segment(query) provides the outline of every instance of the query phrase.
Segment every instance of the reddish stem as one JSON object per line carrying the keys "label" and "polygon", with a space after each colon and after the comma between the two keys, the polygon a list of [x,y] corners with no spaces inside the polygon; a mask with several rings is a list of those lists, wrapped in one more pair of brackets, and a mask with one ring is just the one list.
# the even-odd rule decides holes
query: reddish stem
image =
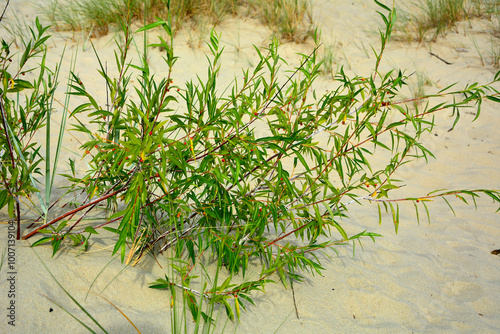
{"label": "reddish stem", "polygon": [[43,225],[26,235],[21,238],[25,240],[29,238],[35,234],[40,230],[45,228],[63,219],[68,216],[72,215],[88,207],[96,204],[113,196],[114,196],[119,193],[126,189],[126,186],[121,189],[113,192],[109,194],[81,206],[62,215]]}

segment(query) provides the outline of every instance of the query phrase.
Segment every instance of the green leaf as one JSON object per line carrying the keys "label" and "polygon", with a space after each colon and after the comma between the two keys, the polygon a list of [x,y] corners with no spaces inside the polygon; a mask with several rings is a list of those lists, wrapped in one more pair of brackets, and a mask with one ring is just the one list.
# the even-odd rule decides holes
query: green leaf
{"label": "green leaf", "polygon": [[487,99],[492,101],[495,102],[500,103],[500,98],[499,98],[495,96],[486,96]]}
{"label": "green leaf", "polygon": [[456,214],[454,210],[446,198],[443,196],[442,199],[444,200],[451,210],[453,213],[455,217],[456,215]]}
{"label": "green leaf", "polygon": [[104,228],[103,226],[103,229],[114,233],[119,233],[119,230],[117,229],[105,226]]}
{"label": "green leaf", "polygon": [[8,90],[8,92],[19,92],[25,89],[30,89],[34,88],[32,84],[30,82],[23,80],[19,79],[15,79],[13,88]]}
{"label": "green leaf", "polygon": [[228,286],[231,280],[231,276],[227,277],[225,281],[223,283],[218,289],[218,291],[223,292]]}
{"label": "green leaf", "polygon": [[140,32],[152,29],[159,26],[164,25],[168,25],[168,22],[161,20],[156,21],[158,22],[154,22],[146,25],[138,29],[135,33]]}
{"label": "green leaf", "polygon": [[52,237],[43,237],[41,238],[32,244],[31,247],[34,247],[48,242],[52,240]]}
{"label": "green leaf", "polygon": [[0,209],[2,209],[5,205],[7,201],[9,194],[7,190],[4,190],[0,191]]}
{"label": "green leaf", "polygon": [[172,285],[169,281],[167,276],[165,274],[165,279],[158,279],[154,282],[152,283],[148,283],[150,284],[149,288],[156,289],[170,289],[171,285]]}
{"label": "green leaf", "polygon": [[67,226],[68,221],[66,220],[65,220],[59,224],[55,231],[57,233],[61,231],[65,226]]}
{"label": "green leaf", "polygon": [[388,11],[390,11],[392,10],[388,7],[379,2],[380,1],[374,0],[375,3],[381,7]]}
{"label": "green leaf", "polygon": [[95,234],[100,234],[91,226],[87,226],[84,231],[88,233]]}
{"label": "green leaf", "polygon": [[52,257],[54,257],[59,247],[62,240],[62,238],[57,237],[52,240],[52,242],[53,252]]}

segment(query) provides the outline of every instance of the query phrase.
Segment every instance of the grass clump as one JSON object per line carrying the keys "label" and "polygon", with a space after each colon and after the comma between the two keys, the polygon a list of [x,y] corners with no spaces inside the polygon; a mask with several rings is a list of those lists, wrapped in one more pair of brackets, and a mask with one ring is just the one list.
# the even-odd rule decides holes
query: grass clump
{"label": "grass clump", "polygon": [[[281,82],[281,67],[285,64],[279,53],[279,43],[275,40],[264,50],[254,48],[259,60],[255,69],[245,71],[221,94],[217,84],[223,48],[215,31],[210,36],[206,78],[184,83],[175,82],[171,72],[177,61],[172,16],[146,25],[137,32],[162,28],[167,37],[148,47],[162,46],[167,74],[158,79],[150,68],[146,51],[138,63],[129,62],[129,47],[135,38],[130,29],[124,29],[124,40],[116,54],[117,75],[112,76],[102,64],[99,73],[106,81],[105,100],[92,96],[85,81],[72,71],[68,85],[70,97],[79,101],[67,116],[84,141],[80,151],[90,167],[80,176],[73,160],[68,161],[72,171],[65,176],[70,184],[68,193],[79,195],[80,204],[57,217],[47,220],[50,195],[40,200],[44,222],[24,233],[23,239],[40,236],[32,245],[51,244],[54,254],[64,245],[79,247],[85,252],[90,238],[106,230],[115,235],[113,250],[125,264],[136,264],[148,255],[170,252],[171,264],[164,276],[151,283],[151,287],[169,291],[173,306],[192,314],[197,329],[201,322],[211,327],[215,308],[220,306],[231,320],[238,319],[247,305],[253,304],[252,293],[263,290],[268,283],[278,280],[286,286],[303,279],[304,272],[321,273],[323,268],[316,252],[377,237],[377,233],[362,230],[349,235],[344,225],[353,204],[373,203],[378,206],[380,217],[387,216],[398,232],[400,205],[411,205],[426,212],[428,201],[442,199],[449,204],[453,198],[466,202],[483,194],[500,203],[500,194],[497,190],[473,189],[442,190],[400,198],[396,195],[402,184],[396,175],[399,168],[417,158],[434,157],[420,140],[434,125],[434,114],[449,110],[458,122],[461,108],[479,107],[485,99],[500,103],[499,93],[490,84],[500,81],[500,72],[489,85],[471,84],[455,91],[450,87],[430,96],[423,92],[413,99],[399,100],[398,93],[409,79],[402,71],[379,72],[379,66],[395,21],[395,11],[376,1],[385,24],[373,72],[349,78],[341,68],[335,78],[340,86],[327,93],[316,91],[314,84],[322,69],[315,50],[302,58],[301,64]],[[31,145],[25,133],[30,120],[39,119],[29,114],[40,109],[51,112],[52,91],[43,91],[43,86],[23,81],[20,77],[25,62],[18,63],[19,69],[8,70],[13,56],[4,40],[0,62],[3,87],[0,91],[3,127],[0,136],[3,178],[0,183],[0,208],[7,206],[9,214],[19,220],[19,197],[35,190],[27,175],[40,163],[46,164],[46,182],[51,185],[50,154],[40,157],[38,145]],[[32,57],[46,40],[45,29],[37,22],[37,33],[28,43],[21,59]],[[111,211],[105,222],[82,226],[82,220],[103,203]],[[17,99],[22,91],[34,93],[37,108],[31,106],[31,98]],[[386,159],[383,165],[374,163],[374,154],[382,154]],[[428,102],[418,110],[412,110],[416,99]],[[215,275],[208,275],[207,263],[215,265]],[[31,156],[34,166],[24,163]],[[173,324],[179,317],[173,310]],[[42,71],[41,78],[53,77]],[[138,84],[131,88],[132,76]]]}
{"label": "grass clump", "polygon": [[46,16],[54,23],[57,28],[62,30],[89,31],[92,36],[101,36],[107,34],[112,26],[120,26],[121,22],[131,19],[138,21],[149,23],[154,21],[156,17],[172,16],[173,29],[177,30],[186,27],[187,22],[191,28],[195,29],[201,22],[206,21],[215,26],[222,22],[227,15],[236,16],[240,12],[245,12],[250,16],[256,17],[274,31],[278,37],[284,40],[303,41],[308,38],[312,30],[312,21],[311,4],[309,0],[250,0],[246,1],[236,0],[180,0],[176,1],[162,0],[81,0],[70,1],[52,0],[45,10]]}
{"label": "grass clump", "polygon": [[480,0],[420,0],[411,4],[411,9],[402,12],[401,20],[397,26],[397,30],[401,32],[409,40],[413,40],[420,42],[427,40],[435,41],[439,35],[441,35],[451,28],[456,27],[456,23],[462,21],[474,18],[485,18],[491,20],[493,31],[497,25],[495,18],[499,14],[500,4],[498,1]]}
{"label": "grass clump", "polygon": [[[315,45],[319,48],[318,52],[321,66],[319,71],[323,75],[331,77],[331,79],[335,80],[335,77],[338,73],[340,68],[342,68],[342,59],[341,55],[345,55],[342,50],[342,43],[339,42],[335,43],[331,43],[322,41],[322,36],[321,32],[316,28],[312,35]],[[348,69],[350,69],[349,63],[347,60]]]}
{"label": "grass clump", "polygon": [[303,42],[313,34],[312,4],[306,0],[251,0],[251,6],[258,14],[259,19],[265,24],[271,27],[280,38],[297,42]]}
{"label": "grass clump", "polygon": [[77,0],[68,2],[59,0],[51,0],[48,5],[44,8],[44,13],[53,24],[57,30],[62,30],[83,31],[88,32],[90,36],[95,37],[106,35],[110,32],[110,27],[114,25],[119,26],[128,19],[133,18],[139,19],[144,10],[139,6],[137,1],[131,0]]}
{"label": "grass clump", "polygon": [[428,76],[424,71],[417,70],[413,75],[415,76],[414,80],[409,86],[411,94],[411,99],[415,100],[414,106],[417,111],[419,106],[426,99],[421,99],[426,96],[426,89],[434,84],[433,83]]}
{"label": "grass clump", "polygon": [[398,28],[404,32],[410,39],[414,39],[419,42],[423,42],[431,31],[432,36],[431,39],[434,40],[448,29],[454,26],[457,22],[467,18],[467,13],[465,5],[465,0],[422,0],[412,5],[417,8],[416,13],[410,12],[403,12],[403,20]]}

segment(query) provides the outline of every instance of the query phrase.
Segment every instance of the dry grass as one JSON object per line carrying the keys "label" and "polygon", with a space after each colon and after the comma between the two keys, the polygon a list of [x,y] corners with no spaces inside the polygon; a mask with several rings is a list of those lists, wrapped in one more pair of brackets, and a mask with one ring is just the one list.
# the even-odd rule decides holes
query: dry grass
{"label": "dry grass", "polygon": [[251,0],[250,5],[257,14],[258,18],[265,24],[273,29],[276,34],[283,39],[298,42],[303,42],[312,35],[314,29],[313,24],[311,3],[306,0]]}
{"label": "dry grass", "polygon": [[417,2],[413,2],[411,6],[400,11],[400,19],[396,29],[405,40],[421,42],[426,41],[435,41],[438,36],[446,33],[450,29],[456,28],[456,23],[462,21],[474,18],[485,18],[491,20],[493,24],[492,29],[500,33],[500,28],[498,24],[498,18],[500,11],[500,1],[496,0],[418,0]]}
{"label": "dry grass", "polygon": [[59,30],[87,31],[94,37],[101,36],[109,33],[111,28],[118,26],[123,22],[137,21],[147,23],[154,21],[156,17],[166,17],[169,11],[172,18],[173,28],[178,29],[196,29],[201,22],[209,22],[215,26],[221,22],[228,16],[235,16],[239,15],[254,16],[271,28],[281,40],[301,42],[308,38],[313,29],[312,13],[310,0],[141,0],[75,0],[71,1],[51,0],[44,8],[45,14]]}

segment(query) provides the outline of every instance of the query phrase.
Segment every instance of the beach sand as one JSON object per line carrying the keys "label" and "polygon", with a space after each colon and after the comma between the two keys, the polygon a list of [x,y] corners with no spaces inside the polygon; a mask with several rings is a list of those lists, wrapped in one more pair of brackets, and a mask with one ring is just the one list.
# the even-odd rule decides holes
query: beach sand
{"label": "beach sand", "polygon": [[[239,324],[227,321],[223,310],[217,332],[225,331],[243,333],[430,333],[497,333],[500,329],[500,256],[491,254],[492,250],[500,248],[500,216],[496,212],[498,205],[483,196],[477,203],[477,209],[452,200],[455,216],[444,201],[428,202],[431,220],[429,225],[423,211],[418,225],[412,205],[401,205],[401,221],[397,235],[389,218],[379,226],[376,204],[353,205],[349,208],[350,218],[343,220],[342,225],[350,235],[365,230],[383,234],[375,243],[365,239],[362,248],[357,245],[354,258],[352,245],[338,247],[338,257],[332,250],[320,256],[325,269],[322,276],[306,274],[304,283],[294,283],[297,318],[291,289],[286,289],[280,284],[267,284],[265,293],[253,293],[256,306],[248,304]],[[124,268],[118,259],[111,257],[113,235],[104,233],[92,239],[90,251],[83,254],[68,248],[51,257],[53,251],[47,246],[29,248],[33,240],[17,242],[15,248],[15,280],[9,280],[7,260],[0,271],[0,333],[86,333],[85,328],[55,304],[59,304],[97,331],[97,326],[69,299],[44,267],[42,260],[61,284],[111,333],[134,333],[134,329],[104,297],[124,312],[143,333],[164,333],[170,331],[170,293],[148,288],[148,284],[163,276],[165,272],[154,259],[148,258],[135,267]],[[435,189],[500,189],[500,120],[499,105],[485,100],[480,116],[475,122],[473,109],[463,111],[460,121],[453,131],[448,131],[454,123],[449,111],[435,115],[437,126],[422,140],[436,157],[428,162],[418,161],[401,169],[399,175],[405,182],[404,193],[422,196]],[[395,38],[389,43],[381,68],[383,72],[392,68],[424,73],[428,78],[427,92],[435,92],[457,81],[459,87],[472,82],[489,83],[496,72],[487,54],[492,47],[486,19],[460,23],[435,42],[418,44]],[[365,0],[315,1],[314,17],[321,30],[325,41],[335,46],[337,65],[343,65],[347,75],[369,75],[376,61],[369,45],[379,48],[378,29],[382,27],[375,3]],[[220,87],[225,87],[243,69],[256,64],[252,44],[264,47],[269,40],[270,30],[254,21],[229,18],[216,28],[226,49],[219,78]],[[78,34],[52,32],[47,63],[56,64],[66,44],[61,85],[67,78],[70,55],[78,50],[76,71],[88,87],[105,102],[104,84],[97,71],[97,62],[90,45]],[[205,45],[197,46],[191,34],[183,30],[177,35],[175,51],[180,58],[172,76],[178,84],[206,73]],[[39,12],[30,1],[11,1],[5,21],[12,20],[12,11],[30,23]],[[299,64],[295,52],[310,53],[314,47],[312,41],[303,44],[285,43],[281,55],[291,66]],[[114,61],[112,35],[93,39],[101,59],[111,65]],[[68,137],[66,150],[61,158],[61,172],[66,171],[65,161],[72,156],[81,161],[81,153],[74,155],[79,145],[76,139]],[[6,213],[0,214],[0,250],[6,249],[8,230]],[[331,89],[335,84],[326,76],[317,80],[318,91]],[[15,300],[15,327],[8,325],[9,302]],[[152,67],[160,76],[166,68],[156,59]],[[481,62],[477,49],[484,51],[484,66]],[[12,282],[16,298],[8,297]],[[11,38],[2,27],[1,38]],[[429,53],[431,52],[452,64],[445,63]],[[32,218],[34,213],[24,212],[26,219]],[[160,256],[158,261],[165,266],[167,261]],[[150,56],[155,59],[161,56],[157,51]],[[61,178],[56,185],[65,185]],[[53,136],[55,146],[58,133]]]}

